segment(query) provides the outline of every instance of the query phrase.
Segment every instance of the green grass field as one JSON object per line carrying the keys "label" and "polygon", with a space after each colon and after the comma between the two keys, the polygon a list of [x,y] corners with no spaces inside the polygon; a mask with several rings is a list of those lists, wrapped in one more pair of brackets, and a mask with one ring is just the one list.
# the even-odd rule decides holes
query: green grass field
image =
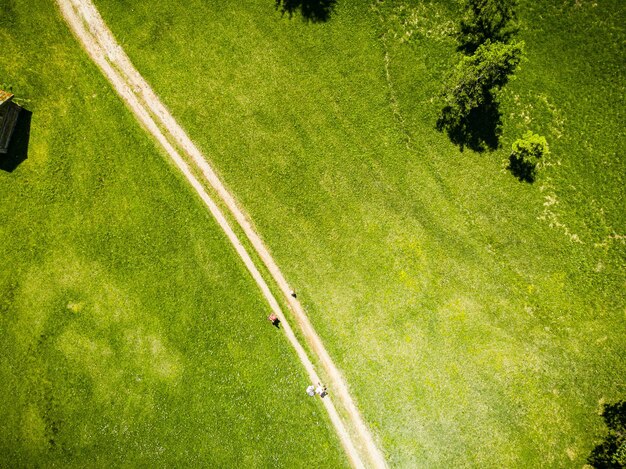
{"label": "green grass field", "polygon": [[[459,12],[454,1],[339,1],[328,23],[306,23],[299,16],[281,17],[271,0],[162,2],[96,1],[102,14],[138,68],[213,163],[255,223],[290,282],[296,287],[317,329],[341,369],[391,465],[405,467],[498,467],[581,466],[603,431],[598,405],[626,396],[625,297],[626,224],[624,147],[626,8],[621,1],[578,2],[522,1],[519,10],[528,59],[500,96],[504,127],[500,150],[489,153],[462,152],[435,128],[442,80],[455,59],[455,45],[450,36]],[[534,184],[519,183],[506,169],[510,146],[527,129],[547,136],[551,151],[549,164]]]}
{"label": "green grass field", "polygon": [[22,104],[32,112],[28,158],[12,172],[0,171],[0,236],[3,245],[0,274],[0,467],[309,467],[313,465],[348,466],[321,402],[306,397],[307,376],[284,336],[266,322],[267,307],[251,278],[199,199],[128,112],[65,26],[51,1],[0,2],[0,82],[11,87]]}

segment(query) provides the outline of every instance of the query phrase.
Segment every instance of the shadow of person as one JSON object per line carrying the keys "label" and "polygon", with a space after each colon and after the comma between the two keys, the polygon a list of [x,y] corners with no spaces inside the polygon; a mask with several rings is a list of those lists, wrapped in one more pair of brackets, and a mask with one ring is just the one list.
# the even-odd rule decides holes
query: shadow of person
{"label": "shadow of person", "polygon": [[287,13],[291,19],[297,10],[300,10],[302,16],[305,21],[309,21],[315,23],[325,22],[329,20],[337,0],[276,0],[276,9],[281,11],[283,15]]}
{"label": "shadow of person", "polygon": [[27,159],[30,134],[32,112],[22,108],[18,117],[14,131],[6,154],[0,154],[0,170],[12,173],[23,161]]}

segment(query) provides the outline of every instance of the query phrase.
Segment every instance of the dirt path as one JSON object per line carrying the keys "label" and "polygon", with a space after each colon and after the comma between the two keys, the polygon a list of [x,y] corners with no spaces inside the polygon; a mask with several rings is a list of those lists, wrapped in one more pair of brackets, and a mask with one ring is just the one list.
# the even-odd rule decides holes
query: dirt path
{"label": "dirt path", "polygon": [[[209,209],[242,260],[273,310],[281,320],[286,337],[294,348],[313,383],[320,381],[313,365],[282,312],[279,305],[259,271],[216,203],[212,200],[179,151],[183,152],[217,193],[242,229],[282,292],[301,330],[312,350],[319,360],[329,378],[328,386],[332,397],[328,396],[322,400],[350,461],[354,467],[370,467],[385,468],[386,464],[350,395],[346,384],[307,317],[298,300],[290,295],[290,287],[270,254],[251,224],[200,152],[134,67],[107,27],[91,0],[56,0],[64,18],[87,52],[137,118],[162,146]],[[348,432],[333,403],[333,399],[337,400],[348,420]]]}

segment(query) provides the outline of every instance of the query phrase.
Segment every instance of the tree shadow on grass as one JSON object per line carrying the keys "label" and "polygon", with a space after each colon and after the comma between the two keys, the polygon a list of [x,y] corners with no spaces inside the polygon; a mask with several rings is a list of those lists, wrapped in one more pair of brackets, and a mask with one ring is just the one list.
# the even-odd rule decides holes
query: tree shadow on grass
{"label": "tree shadow on grass", "polygon": [[486,41],[507,43],[520,31],[516,13],[516,1],[481,1],[466,2],[463,15],[461,19],[456,37],[458,42],[457,50],[467,55],[472,55]]}
{"label": "tree shadow on grass", "polygon": [[534,183],[536,176],[536,164],[534,164],[514,155],[510,155],[509,160],[509,164],[507,168],[520,182]]}
{"label": "tree shadow on grass", "polygon": [[605,404],[602,415],[608,429],[608,433],[603,442],[595,447],[592,451],[587,460],[588,464],[596,468],[621,468],[626,467],[626,401],[620,401],[614,404]]}
{"label": "tree shadow on grass", "polygon": [[23,161],[27,159],[30,136],[31,120],[32,112],[22,108],[19,115],[9,146],[7,154],[0,154],[0,170],[12,173]]}
{"label": "tree shadow on grass", "polygon": [[291,18],[298,9],[301,13],[305,21],[309,21],[314,23],[325,22],[329,20],[337,0],[276,0],[276,9],[281,11],[283,15],[287,13]]}
{"label": "tree shadow on grass", "polygon": [[493,151],[499,147],[499,141],[502,131],[502,115],[499,109],[499,104],[493,95],[489,93],[486,98],[483,104],[471,110],[466,117],[458,118],[454,116],[452,108],[448,107],[444,108],[436,126],[438,131],[445,131],[452,143],[459,146],[461,151],[466,147],[477,152],[483,152],[487,150]]}

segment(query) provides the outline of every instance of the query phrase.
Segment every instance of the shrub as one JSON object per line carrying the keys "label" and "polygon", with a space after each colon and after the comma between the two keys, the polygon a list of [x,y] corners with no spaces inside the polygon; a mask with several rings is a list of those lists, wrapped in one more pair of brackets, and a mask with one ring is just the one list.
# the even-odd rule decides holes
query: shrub
{"label": "shrub", "polygon": [[509,159],[509,169],[520,181],[524,181],[532,183],[535,180],[537,171],[543,157],[549,153],[548,145],[545,137],[535,134],[531,131],[527,131],[522,138],[515,141],[512,146],[512,152]]}

